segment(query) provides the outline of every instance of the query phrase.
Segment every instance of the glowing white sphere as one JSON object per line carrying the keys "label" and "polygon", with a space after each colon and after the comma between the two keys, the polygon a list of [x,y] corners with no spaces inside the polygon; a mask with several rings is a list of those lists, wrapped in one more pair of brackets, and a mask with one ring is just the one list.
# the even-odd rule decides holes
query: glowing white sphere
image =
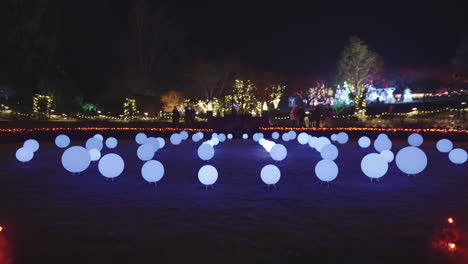
{"label": "glowing white sphere", "polygon": [[198,178],[201,183],[205,185],[211,185],[215,183],[218,177],[218,173],[215,167],[211,165],[203,165],[205,166],[201,167],[198,173]]}
{"label": "glowing white sphere", "polygon": [[64,151],[61,158],[61,162],[64,168],[68,171],[74,173],[79,173],[85,170],[89,167],[91,161],[91,157],[89,152],[87,149],[80,146],[72,146]]}
{"label": "glowing white sphere", "polygon": [[182,139],[180,135],[176,133],[172,134],[170,138],[170,142],[174,145],[179,145],[181,143]]}
{"label": "glowing white sphere", "polygon": [[55,142],[56,146],[60,148],[64,148],[68,147],[70,143],[70,139],[67,135],[61,134],[62,135],[58,135],[55,139]]}
{"label": "glowing white sphere", "polygon": [[198,133],[196,133],[192,135],[192,140],[193,142],[197,142],[200,141],[200,138]]}
{"label": "glowing white sphere", "polygon": [[138,133],[135,137],[135,139],[136,143],[141,145],[142,144],[146,143],[147,137],[148,136],[144,133]]}
{"label": "glowing white sphere", "polygon": [[218,138],[220,142],[224,142],[226,139],[226,135],[223,133],[222,133],[218,135]]}
{"label": "glowing white sphere", "polygon": [[314,136],[313,136],[309,138],[309,140],[308,144],[311,148],[315,148],[316,144],[317,144],[318,138]]}
{"label": "glowing white sphere", "polygon": [[371,178],[376,178],[374,179],[380,178],[385,175],[388,169],[388,164],[387,162],[380,154],[376,153],[372,153],[368,154],[362,159],[361,164],[361,169],[365,175]]}
{"label": "glowing white sphere", "polygon": [[23,147],[17,150],[15,154],[17,160],[21,162],[29,162],[34,156],[34,152],[27,148]]}
{"label": "glowing white sphere", "polygon": [[153,137],[148,137],[145,143],[145,144],[149,144],[153,147],[153,151],[156,152],[160,148],[159,144],[160,142],[157,138]]}
{"label": "glowing white sphere", "polygon": [[233,139],[233,136],[230,132],[227,136],[227,137],[229,140]]}
{"label": "glowing white sphere", "polygon": [[363,137],[360,137],[358,141],[358,145],[362,148],[368,148],[370,146],[371,142],[370,138],[366,136],[361,136]]}
{"label": "glowing white sphere", "polygon": [[199,135],[200,139],[203,139],[204,138],[204,134],[201,132],[196,133]]}
{"label": "glowing white sphere", "polygon": [[384,150],[390,150],[392,146],[392,142],[391,141],[388,137],[383,137],[377,138],[374,142],[374,147],[376,151],[380,153],[381,152]]}
{"label": "glowing white sphere", "polygon": [[332,134],[330,138],[332,141],[337,141],[337,134]]}
{"label": "glowing white sphere", "polygon": [[214,147],[214,142],[213,144],[212,140],[208,140],[202,143],[203,144],[207,144],[213,147]]}
{"label": "glowing white sphere", "polygon": [[273,160],[277,161],[281,161],[285,159],[287,155],[287,150],[285,146],[281,144],[275,144],[271,149],[270,154]]}
{"label": "glowing white sphere", "polygon": [[118,176],[123,172],[125,165],[124,166],[124,161],[119,155],[112,153],[103,156],[100,160],[98,164],[98,169],[99,171],[104,177],[109,178],[114,178]]}
{"label": "glowing white sphere", "polygon": [[165,140],[161,137],[157,137],[156,139],[158,140],[159,144],[159,149],[162,149],[165,145]]}
{"label": "glowing white sphere", "polygon": [[146,181],[151,183],[160,181],[163,176],[165,171],[162,163],[156,160],[150,160],[146,162],[143,164],[141,171],[142,176]]}
{"label": "glowing white sphere", "polygon": [[453,148],[453,143],[448,139],[440,139],[436,144],[436,146],[439,152],[445,153],[450,152]]}
{"label": "glowing white sphere", "polygon": [[308,143],[309,139],[309,135],[306,133],[304,132],[302,132],[298,135],[297,139],[299,143],[299,144],[304,145]]}
{"label": "glowing white sphere", "polygon": [[110,137],[106,139],[105,143],[107,148],[111,149],[115,149],[113,148],[117,147],[118,143],[117,139],[113,137]]}
{"label": "glowing white sphere", "polygon": [[243,139],[248,139],[248,134],[244,133],[242,136]]}
{"label": "glowing white sphere", "polygon": [[263,138],[261,138],[258,142],[262,147],[263,145],[263,144],[267,141]]}
{"label": "glowing white sphere", "polygon": [[339,134],[338,132],[337,139],[338,143],[343,144],[347,143],[349,139],[349,138],[348,134],[344,132],[340,132]]}
{"label": "glowing white sphere", "polygon": [[274,165],[270,164],[263,167],[260,174],[262,180],[265,184],[270,185],[276,184],[280,179],[281,175],[281,173],[278,167]]}
{"label": "glowing white sphere", "polygon": [[338,156],[339,152],[337,147],[335,145],[331,144],[328,144],[322,147],[322,151],[320,152],[322,159],[327,160],[335,160]]}
{"label": "glowing white sphere", "polygon": [[381,133],[377,136],[377,140],[379,138],[385,138],[389,139],[387,135],[385,133]]}
{"label": "glowing white sphere", "polygon": [[426,168],[428,160],[426,154],[421,149],[412,146],[408,146],[400,150],[396,155],[395,160],[398,168],[403,172],[407,174],[417,174],[421,172]]}
{"label": "glowing white sphere", "polygon": [[39,142],[33,139],[29,139],[24,142],[23,147],[28,149],[32,151],[32,152],[36,152],[39,148]]}
{"label": "glowing white sphere", "polygon": [[197,153],[200,159],[207,161],[212,159],[214,155],[214,148],[209,144],[201,144],[198,148]]}
{"label": "glowing white sphere", "polygon": [[467,161],[468,157],[467,152],[463,149],[459,148],[455,148],[449,152],[449,158],[452,163],[460,165],[460,164],[464,164]]}
{"label": "glowing white sphere", "polygon": [[140,160],[145,161],[151,160],[154,156],[155,153],[153,145],[150,143],[146,143],[141,145],[140,145],[137,150],[137,155]]}
{"label": "glowing white sphere", "polygon": [[256,143],[257,142],[262,138],[264,137],[263,133],[256,133],[253,135],[253,139]]}
{"label": "glowing white sphere", "polygon": [[416,133],[412,133],[408,138],[408,142],[410,146],[418,147],[423,144],[423,138],[420,134]]}
{"label": "glowing white sphere", "polygon": [[104,137],[100,134],[96,134],[92,137],[99,139],[101,141],[105,140],[104,139]]}
{"label": "glowing white sphere", "polygon": [[96,149],[90,149],[89,152],[91,160],[92,161],[96,161],[100,159],[101,155],[100,151]]}
{"label": "glowing white sphere", "polygon": [[85,145],[87,150],[93,149],[93,148],[98,150],[101,151],[103,147],[103,141],[96,137],[92,137],[87,140]]}
{"label": "glowing white sphere", "polygon": [[289,140],[295,140],[297,136],[297,133],[293,130],[292,130],[288,132],[289,138]]}
{"label": "glowing white sphere", "polygon": [[188,133],[187,131],[181,131],[183,132],[179,132],[181,133],[179,134],[182,140],[184,140],[188,139],[189,134]]}
{"label": "glowing white sphere", "polygon": [[278,132],[273,132],[272,135],[272,139],[276,139],[275,140],[279,139],[280,135]]}
{"label": "glowing white sphere", "polygon": [[321,152],[324,146],[332,143],[331,142],[327,137],[325,137],[323,136],[318,138],[315,144],[315,149],[319,152]]}
{"label": "glowing white sphere", "polygon": [[315,169],[315,174],[321,181],[330,182],[337,178],[338,172],[338,167],[334,161],[330,160],[321,160],[316,164]]}
{"label": "glowing white sphere", "polygon": [[215,146],[219,144],[220,140],[216,137],[214,138],[213,138],[210,140],[214,145]]}
{"label": "glowing white sphere", "polygon": [[384,159],[387,163],[389,163],[393,161],[394,159],[394,155],[392,151],[388,150],[385,150],[380,153],[380,154]]}
{"label": "glowing white sphere", "polygon": [[266,140],[263,144],[262,146],[264,147],[267,152],[271,152],[271,150],[276,143],[275,142]]}
{"label": "glowing white sphere", "polygon": [[213,138],[217,138],[218,137],[218,133],[214,132],[215,133],[212,133],[211,137]]}
{"label": "glowing white sphere", "polygon": [[287,133],[283,133],[282,138],[282,139],[284,142],[288,142],[290,139],[290,134],[286,132]]}

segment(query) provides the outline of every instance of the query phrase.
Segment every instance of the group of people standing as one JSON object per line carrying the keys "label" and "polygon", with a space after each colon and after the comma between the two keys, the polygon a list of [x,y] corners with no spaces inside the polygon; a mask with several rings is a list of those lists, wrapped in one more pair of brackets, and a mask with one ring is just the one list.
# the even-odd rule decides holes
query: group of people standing
{"label": "group of people standing", "polygon": [[[195,116],[196,112],[195,111],[193,108],[185,107],[184,110],[184,122],[186,127],[193,125],[195,122]],[[176,106],[173,107],[172,116],[172,121],[174,126],[178,126],[180,118],[180,113],[177,108]]]}
{"label": "group of people standing", "polygon": [[291,111],[290,116],[291,124],[294,126],[304,127],[306,124],[305,119],[308,118],[308,126],[313,127],[320,128],[320,123],[323,115],[325,121],[327,122],[331,120],[333,116],[333,110],[329,104],[323,112],[318,106],[314,106],[307,115],[304,108],[301,104],[300,106],[294,106]]}

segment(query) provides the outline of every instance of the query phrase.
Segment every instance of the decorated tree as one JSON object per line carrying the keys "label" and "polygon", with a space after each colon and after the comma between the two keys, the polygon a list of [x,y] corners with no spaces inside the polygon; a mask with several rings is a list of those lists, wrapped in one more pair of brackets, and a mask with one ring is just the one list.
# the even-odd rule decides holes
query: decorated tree
{"label": "decorated tree", "polygon": [[256,95],[256,86],[249,80],[243,81],[245,80],[235,80],[233,90],[232,97],[233,103],[237,104],[240,113],[243,114],[249,112],[254,112],[258,109],[258,105],[259,101]]}
{"label": "decorated tree", "polygon": [[366,108],[365,96],[366,88],[371,84],[374,75],[378,73],[382,67],[382,60],[375,52],[371,51],[365,43],[356,36],[352,36],[350,39],[348,44],[342,52],[341,58],[338,64],[338,73],[340,80],[348,82],[351,92],[356,93],[355,102],[355,110],[365,116],[365,106]]}
{"label": "decorated tree", "polygon": [[333,91],[332,89],[327,87],[325,82],[320,80],[318,80],[313,83],[312,87],[310,87],[307,94],[307,98],[310,105],[324,105],[333,104]]}

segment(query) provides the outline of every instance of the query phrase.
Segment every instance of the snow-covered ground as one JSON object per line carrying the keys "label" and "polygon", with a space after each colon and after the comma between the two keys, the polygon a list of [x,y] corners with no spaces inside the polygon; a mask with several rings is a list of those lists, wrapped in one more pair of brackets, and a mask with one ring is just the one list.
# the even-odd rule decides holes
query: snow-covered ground
{"label": "snow-covered ground", "polygon": [[[136,156],[137,144],[132,140],[121,140],[115,152],[125,159],[125,171],[112,183],[99,174],[96,162],[80,175],[73,175],[64,170],[60,162],[62,151],[51,142],[41,142],[41,147],[32,161],[24,165],[16,161],[14,153],[21,143],[0,145],[0,223],[5,229],[0,235],[7,241],[9,254],[16,263],[145,263],[138,261],[145,260],[156,263],[290,263],[305,261],[309,263],[444,263],[446,256],[430,249],[430,240],[445,218],[449,216],[455,217],[461,226],[468,224],[468,165],[456,166],[449,162],[448,155],[437,152],[434,141],[424,142],[422,149],[428,154],[429,166],[419,175],[410,178],[399,170],[392,161],[388,173],[378,182],[372,182],[360,171],[360,160],[374,149],[360,149],[354,137],[345,145],[338,145],[340,153],[338,158],[339,176],[330,186],[320,184],[314,173],[315,164],[321,159],[318,152],[295,142],[284,143],[289,152],[286,160],[277,164],[282,174],[276,190],[268,190],[260,179],[260,170],[265,164],[274,163],[267,152],[259,145],[251,140],[232,140],[215,146],[215,157],[209,163],[218,169],[219,177],[213,189],[206,191],[197,178],[198,169],[205,163],[195,155],[199,144],[188,141],[174,147],[167,141],[166,147],[155,154],[165,167],[165,175],[157,187],[146,183],[139,174],[143,163]],[[394,141],[394,153],[406,145],[406,140]],[[456,146],[467,149],[467,142],[454,142]],[[83,141],[71,143],[84,145]]]}

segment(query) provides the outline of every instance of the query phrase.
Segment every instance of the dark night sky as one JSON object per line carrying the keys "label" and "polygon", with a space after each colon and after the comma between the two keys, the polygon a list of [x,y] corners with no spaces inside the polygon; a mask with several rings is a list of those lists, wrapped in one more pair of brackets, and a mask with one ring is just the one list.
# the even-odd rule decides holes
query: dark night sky
{"label": "dark night sky", "polygon": [[353,3],[344,5],[331,1],[316,2],[311,0],[306,4],[300,4],[296,1],[282,1],[281,5],[270,2],[257,3],[247,3],[218,1],[214,3],[202,3],[196,0],[190,3],[169,5],[171,13],[181,22],[190,34],[191,43],[195,45],[198,51],[209,57],[221,57],[230,53],[239,54],[244,62],[270,70],[289,74],[293,73],[310,74],[333,71],[342,49],[350,35],[355,34],[359,36],[384,58],[385,64],[389,67],[439,65],[449,63],[462,36],[468,25],[468,16],[460,1],[456,5],[444,1],[444,5],[430,3],[426,1],[421,4],[398,3],[394,1],[374,1],[374,5]]}

